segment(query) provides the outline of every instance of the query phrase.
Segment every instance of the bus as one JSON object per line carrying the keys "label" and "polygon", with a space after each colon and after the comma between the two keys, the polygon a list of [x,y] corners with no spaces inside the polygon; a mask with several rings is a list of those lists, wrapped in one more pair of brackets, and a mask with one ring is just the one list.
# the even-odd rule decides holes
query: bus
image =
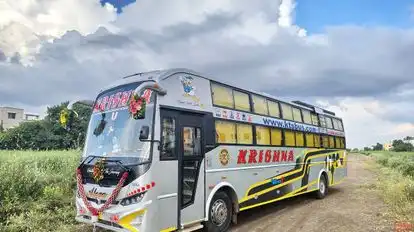
{"label": "bus", "polygon": [[328,188],[341,182],[347,175],[347,159],[345,133],[342,120],[332,112],[300,101],[283,101],[266,94],[237,87],[218,81],[188,69],[170,69],[135,74],[119,79],[99,92],[95,100],[74,100],[61,113],[61,122],[69,131],[76,114],[73,109],[73,104],[83,104],[92,108],[81,160],[76,171],[77,180],[76,199],[76,221],[115,231],[195,231],[200,229],[208,231],[228,231],[237,221],[237,216],[240,212],[302,194],[310,193],[320,200],[328,194]]}

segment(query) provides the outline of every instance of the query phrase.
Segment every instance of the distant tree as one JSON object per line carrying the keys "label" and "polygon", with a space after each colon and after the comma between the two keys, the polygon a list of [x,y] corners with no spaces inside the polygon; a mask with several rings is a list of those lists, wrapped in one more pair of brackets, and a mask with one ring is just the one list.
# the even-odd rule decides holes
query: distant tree
{"label": "distant tree", "polygon": [[58,142],[62,148],[78,148],[84,145],[85,136],[91,114],[91,109],[83,105],[75,104],[73,108],[78,113],[78,117],[75,117],[71,130],[69,132],[64,129],[59,123],[59,118],[61,110],[67,106],[69,102],[65,102],[61,104],[47,108],[47,115],[45,119],[51,126],[51,131],[60,138]]}
{"label": "distant tree", "polygon": [[407,142],[405,142],[402,140],[394,140],[392,144],[393,146],[393,151],[400,152],[414,151],[414,147],[411,143]]}
{"label": "distant tree", "polygon": [[358,152],[360,150],[358,148],[354,148],[353,147],[352,152]]}
{"label": "distant tree", "polygon": [[383,149],[383,145],[377,142],[377,144],[373,146],[373,150],[376,151],[384,150]]}
{"label": "distant tree", "polygon": [[369,147],[364,147],[364,151],[370,151],[372,149]]}
{"label": "distant tree", "polygon": [[79,148],[83,146],[85,138],[85,133],[87,129],[88,123],[91,113],[91,109],[81,105],[74,105],[74,110],[78,113],[79,117],[75,118],[73,123],[72,128],[69,132],[62,128],[59,122],[60,111],[67,106],[68,102],[47,108],[47,116],[42,120],[24,122],[14,128],[8,130],[4,133],[0,133],[0,149],[32,149],[36,150],[59,149],[68,149]]}
{"label": "distant tree", "polygon": [[0,133],[4,132],[3,120],[0,120]]}
{"label": "distant tree", "polygon": [[402,140],[407,141],[409,141],[414,140],[414,137],[412,136],[407,136]]}
{"label": "distant tree", "polygon": [[50,131],[48,131],[47,126],[44,121],[35,121],[23,122],[17,127],[12,128],[7,131],[2,138],[0,142],[0,149],[28,149],[43,150],[48,148],[52,149],[57,147],[53,147],[53,142]]}

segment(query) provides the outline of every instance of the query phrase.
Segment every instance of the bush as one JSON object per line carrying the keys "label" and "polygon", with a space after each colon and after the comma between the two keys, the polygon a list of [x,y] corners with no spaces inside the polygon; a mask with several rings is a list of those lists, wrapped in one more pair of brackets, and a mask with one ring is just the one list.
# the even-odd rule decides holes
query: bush
{"label": "bush", "polygon": [[0,151],[0,200],[1,204],[0,211],[0,227],[2,232],[33,231],[80,231],[79,226],[74,219],[75,215],[74,192],[76,185],[75,170],[79,160],[80,152],[70,151],[51,151],[47,152],[23,151]]}

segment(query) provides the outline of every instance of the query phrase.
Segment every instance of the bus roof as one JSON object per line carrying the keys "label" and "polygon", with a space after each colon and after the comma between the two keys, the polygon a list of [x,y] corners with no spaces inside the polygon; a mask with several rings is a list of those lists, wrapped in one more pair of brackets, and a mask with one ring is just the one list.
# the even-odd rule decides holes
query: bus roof
{"label": "bus roof", "polygon": [[280,100],[280,98],[266,93],[240,87],[230,83],[216,80],[216,79],[209,77],[190,69],[184,68],[170,68],[172,69],[157,70],[146,72],[137,73],[122,77],[121,78],[102,89],[101,88],[101,92],[110,89],[114,88],[118,86],[141,81],[147,80],[151,80],[159,82],[175,74],[180,73],[184,73],[196,76],[221,84],[234,88],[265,97],[276,101],[294,106],[300,108],[312,111],[319,109],[323,112],[324,115],[337,119],[341,119],[340,117],[336,116],[334,112],[329,111],[313,105],[299,101],[294,101],[290,102],[288,101]]}

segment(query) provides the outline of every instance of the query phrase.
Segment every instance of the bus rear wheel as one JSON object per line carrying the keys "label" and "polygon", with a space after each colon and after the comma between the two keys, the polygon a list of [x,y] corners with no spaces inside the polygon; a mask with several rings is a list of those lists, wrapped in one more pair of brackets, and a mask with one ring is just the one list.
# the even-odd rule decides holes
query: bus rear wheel
{"label": "bus rear wheel", "polygon": [[325,197],[328,193],[328,189],[327,180],[324,174],[322,174],[320,178],[319,183],[318,190],[316,192],[316,197],[317,199],[321,199],[325,198]]}
{"label": "bus rear wheel", "polygon": [[228,230],[230,226],[231,222],[232,210],[232,205],[231,200],[228,195],[224,192],[220,191],[215,194],[211,202],[209,210],[209,219],[206,224],[206,228],[208,232],[224,232]]}

